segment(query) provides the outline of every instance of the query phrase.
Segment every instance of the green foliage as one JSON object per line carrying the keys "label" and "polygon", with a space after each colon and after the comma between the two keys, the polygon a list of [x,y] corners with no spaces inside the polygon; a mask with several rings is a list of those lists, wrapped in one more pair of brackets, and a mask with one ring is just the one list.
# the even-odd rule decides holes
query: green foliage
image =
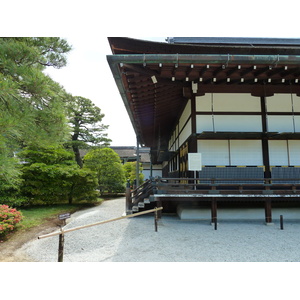
{"label": "green foliage", "polygon": [[56,37],[42,38],[23,37],[25,38],[0,38],[0,182],[0,193],[3,194],[6,190],[6,186],[16,186],[16,183],[19,179],[19,173],[16,162],[14,158],[14,153],[24,146],[32,144],[43,145],[59,144],[65,140],[69,131],[65,116],[64,100],[66,97],[66,93],[61,86],[43,73],[43,71],[48,65],[57,68],[63,67],[66,63],[66,55],[71,49],[65,40]]}
{"label": "green foliage", "polygon": [[[126,180],[128,180],[130,181],[130,185],[133,186],[134,182],[134,181],[136,178],[136,166],[137,162],[126,162],[123,166],[125,173]],[[142,174],[142,169],[143,171],[142,165],[140,162],[139,167],[139,182],[140,184],[143,183],[144,178],[144,174]]]}
{"label": "green foliage", "polygon": [[110,148],[101,148],[99,149],[94,149],[90,151],[85,155],[84,160],[84,167],[92,170],[96,172],[97,174],[99,188],[101,193],[106,192],[123,192],[125,188],[125,179],[124,170],[120,158],[116,152]]}
{"label": "green foliage", "polygon": [[7,205],[0,205],[0,239],[4,238],[7,234],[15,229],[15,225],[21,221],[23,217],[21,212],[20,212],[15,209],[11,208]]}
{"label": "green foliage", "polygon": [[35,204],[40,202],[45,203],[59,203],[68,201],[71,204],[74,200],[78,201],[83,199],[96,200],[97,194],[95,190],[97,186],[97,181],[96,176],[93,172],[86,170],[81,170],[73,159],[73,154],[69,152],[61,147],[32,147],[27,148],[18,155],[26,162],[21,166],[23,182],[21,189],[23,195],[31,199],[31,204]]}

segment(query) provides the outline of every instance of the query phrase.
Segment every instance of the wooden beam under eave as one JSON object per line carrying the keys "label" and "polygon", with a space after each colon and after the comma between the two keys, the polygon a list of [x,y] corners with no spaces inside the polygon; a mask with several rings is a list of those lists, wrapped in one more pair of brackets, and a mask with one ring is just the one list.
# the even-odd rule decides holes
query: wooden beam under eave
{"label": "wooden beam under eave", "polygon": [[280,84],[276,85],[268,84],[261,85],[263,84],[199,84],[198,89],[196,96],[200,96],[204,93],[249,93],[255,96],[261,97],[262,96],[271,96],[275,93],[286,94],[294,93],[295,94],[300,95],[300,83],[292,85],[286,84]]}

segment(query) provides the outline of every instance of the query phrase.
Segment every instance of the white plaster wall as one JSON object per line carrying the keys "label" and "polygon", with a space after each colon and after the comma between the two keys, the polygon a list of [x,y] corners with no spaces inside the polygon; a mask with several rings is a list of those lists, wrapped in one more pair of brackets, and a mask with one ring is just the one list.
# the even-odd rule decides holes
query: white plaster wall
{"label": "white plaster wall", "polygon": [[213,131],[213,120],[211,115],[197,115],[196,118],[196,129],[197,133],[200,133],[204,131]]}
{"label": "white plaster wall", "polygon": [[294,112],[300,112],[300,97],[294,94],[293,93],[293,98]]}
{"label": "white plaster wall", "polygon": [[191,114],[191,102],[189,99],[184,110],[179,120],[179,130],[181,131],[184,125],[187,121]]}
{"label": "white plaster wall", "polygon": [[288,116],[270,115],[267,117],[268,131],[271,132],[294,132],[293,117],[294,116]]}
{"label": "white plaster wall", "polygon": [[214,118],[215,131],[219,131],[246,132],[260,132],[262,131],[262,127],[261,116],[251,115],[243,116],[245,115],[215,115]]}
{"label": "white plaster wall", "polygon": [[286,165],[286,167],[289,163],[288,158],[288,152],[287,141],[285,140],[269,140],[269,153],[270,165],[273,166],[282,166]]}
{"label": "white plaster wall", "polygon": [[266,99],[266,107],[268,112],[292,112],[292,107],[291,94],[274,94],[274,96],[268,97]]}
{"label": "white plaster wall", "polygon": [[234,94],[223,94],[215,93],[217,94],[213,94],[213,110],[215,111],[224,112],[228,111],[237,112],[261,112],[260,98],[251,96],[251,94],[240,94],[242,93]]}
{"label": "white plaster wall", "polygon": [[263,165],[262,148],[262,144],[260,140],[230,140],[230,157],[231,165],[240,165],[251,166],[249,165],[259,166]]}
{"label": "white plaster wall", "polygon": [[196,112],[208,112],[212,111],[212,105],[211,98],[211,94],[209,93],[210,94],[206,94],[203,96],[197,96],[196,99]]}
{"label": "white plaster wall", "polygon": [[185,127],[183,129],[179,136],[179,145],[181,146],[185,141],[191,134],[192,133],[191,122],[191,118],[187,123]]}
{"label": "white plaster wall", "polygon": [[228,111],[237,112],[260,112],[261,110],[260,102],[260,98],[251,96],[251,94],[222,94],[216,93],[214,94],[208,93],[203,96],[196,97],[196,112],[204,112],[215,111],[224,112]]}
{"label": "white plaster wall", "polygon": [[198,148],[198,152],[202,154],[202,164],[205,165],[228,165],[229,163],[229,151],[228,140],[198,140],[197,144]]}
{"label": "white plaster wall", "polygon": [[263,165],[262,150],[262,145],[260,140],[198,140],[198,152],[202,154],[202,161],[203,165],[230,165],[234,166],[238,165],[247,166],[259,166]]}
{"label": "white plaster wall", "polygon": [[300,164],[300,141],[298,140],[289,140],[288,142],[289,158],[289,162],[291,166],[299,166]]}

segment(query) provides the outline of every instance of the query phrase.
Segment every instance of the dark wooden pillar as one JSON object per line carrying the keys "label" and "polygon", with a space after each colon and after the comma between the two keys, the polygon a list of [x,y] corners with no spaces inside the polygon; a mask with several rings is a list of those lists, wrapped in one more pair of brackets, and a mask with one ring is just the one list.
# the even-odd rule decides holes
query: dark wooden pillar
{"label": "dark wooden pillar", "polygon": [[266,198],[268,199],[265,200],[265,219],[266,223],[272,223],[272,214],[271,199]]}
{"label": "dark wooden pillar", "polygon": [[[157,198],[157,208],[161,208],[162,206],[162,200],[159,198]],[[162,210],[158,210],[160,211],[157,211],[157,215],[158,219],[161,219],[162,217]]]}
{"label": "dark wooden pillar", "polygon": [[140,186],[139,185],[139,173],[140,161],[139,146],[139,137],[137,136],[136,154],[137,158],[136,165],[136,187]]}
{"label": "dark wooden pillar", "polygon": [[[198,151],[197,143],[196,116],[196,98],[195,94],[192,94],[191,99],[191,125],[192,133],[189,140],[188,147],[188,153],[197,153]],[[197,173],[199,172],[190,171],[188,172],[189,176],[187,177],[192,178],[197,178]],[[193,182],[188,182],[191,183],[195,183]]]}
{"label": "dark wooden pillar", "polygon": [[[270,164],[269,157],[268,138],[265,136],[263,136],[262,141],[262,150],[263,160],[263,164],[265,167],[265,178],[269,178],[271,177]],[[266,134],[268,132],[267,123],[267,118],[266,101],[266,97],[262,96],[264,97],[259,98],[261,99],[261,106],[262,126],[262,132]]]}
{"label": "dark wooden pillar", "polygon": [[128,180],[126,186],[126,191],[125,196],[126,200],[125,209],[126,214],[129,214],[129,211],[133,210],[132,209],[131,192],[130,184],[130,180]]}
{"label": "dark wooden pillar", "polygon": [[192,153],[197,153],[197,139],[196,118],[196,97],[194,93],[191,98],[191,125],[192,133],[189,144],[189,152]]}
{"label": "dark wooden pillar", "polygon": [[211,201],[211,223],[215,223],[215,221],[217,218],[217,201],[215,197],[213,197]]}

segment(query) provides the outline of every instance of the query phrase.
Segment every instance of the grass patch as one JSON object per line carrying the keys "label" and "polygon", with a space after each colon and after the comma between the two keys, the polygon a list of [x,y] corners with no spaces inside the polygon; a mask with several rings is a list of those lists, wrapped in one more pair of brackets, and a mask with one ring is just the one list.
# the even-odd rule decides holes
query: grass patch
{"label": "grass patch", "polygon": [[24,218],[17,226],[17,230],[25,230],[42,224],[49,219],[64,213],[73,213],[80,210],[97,205],[101,204],[103,200],[99,199],[97,203],[90,204],[86,203],[82,204],[71,204],[73,205],[65,204],[59,204],[43,206],[42,205],[23,208],[17,209],[22,212]]}

